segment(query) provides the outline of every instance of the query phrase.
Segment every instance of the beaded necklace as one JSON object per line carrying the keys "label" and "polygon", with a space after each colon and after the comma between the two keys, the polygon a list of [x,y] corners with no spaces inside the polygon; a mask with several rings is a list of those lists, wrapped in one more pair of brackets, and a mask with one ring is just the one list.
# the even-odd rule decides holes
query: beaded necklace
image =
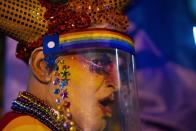
{"label": "beaded necklace", "polygon": [[51,130],[56,131],[76,131],[76,128],[73,121],[72,121],[70,117],[66,117],[59,112],[52,108],[43,101],[33,95],[29,93],[24,91],[25,92],[20,92],[16,100],[13,101],[11,108],[15,111],[19,113],[22,113],[30,115],[35,118],[42,122],[44,124],[48,126]]}

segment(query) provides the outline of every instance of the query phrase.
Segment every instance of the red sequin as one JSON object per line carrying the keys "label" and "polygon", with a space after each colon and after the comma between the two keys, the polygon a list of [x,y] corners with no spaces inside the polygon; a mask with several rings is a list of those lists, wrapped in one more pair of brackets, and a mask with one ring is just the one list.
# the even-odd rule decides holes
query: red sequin
{"label": "red sequin", "polygon": [[83,28],[88,28],[86,27],[90,26],[91,22],[89,17],[86,13],[77,11],[77,12],[69,8],[67,3],[57,3],[55,4],[45,0],[41,0],[41,4],[44,8],[45,6],[47,10],[44,16],[46,20],[48,20],[49,23],[47,24],[49,25],[48,34],[51,34],[56,33],[60,34],[72,31],[79,30]]}
{"label": "red sequin", "polygon": [[[53,3],[48,0],[39,0],[41,5],[41,6],[46,8],[46,12],[44,15],[44,17],[48,24],[48,31],[45,35],[57,33],[59,34],[63,34],[68,32],[75,31],[87,28],[91,25],[94,24],[99,24],[108,23],[112,25],[117,29],[121,30],[127,30],[128,25],[128,21],[127,17],[123,16],[121,13],[121,5],[125,4],[127,0],[122,0],[118,1],[114,0],[105,0],[107,1],[101,0],[97,0],[93,1],[89,0],[69,0],[65,3],[61,2],[57,3]],[[28,45],[22,44],[18,44],[16,56],[19,58],[24,59],[25,63],[26,61],[27,63],[32,51],[36,48],[42,45],[42,36],[40,36],[40,38],[36,41],[26,44]]]}

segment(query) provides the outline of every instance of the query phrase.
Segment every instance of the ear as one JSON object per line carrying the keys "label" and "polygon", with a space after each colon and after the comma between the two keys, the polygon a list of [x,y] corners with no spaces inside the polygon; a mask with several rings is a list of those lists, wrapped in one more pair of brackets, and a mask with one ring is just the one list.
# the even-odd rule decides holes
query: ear
{"label": "ear", "polygon": [[46,62],[44,60],[43,47],[42,49],[41,47],[36,49],[32,52],[31,57],[29,63],[29,64],[31,68],[32,72],[36,79],[43,83],[48,83],[50,80],[49,72],[46,68]]}

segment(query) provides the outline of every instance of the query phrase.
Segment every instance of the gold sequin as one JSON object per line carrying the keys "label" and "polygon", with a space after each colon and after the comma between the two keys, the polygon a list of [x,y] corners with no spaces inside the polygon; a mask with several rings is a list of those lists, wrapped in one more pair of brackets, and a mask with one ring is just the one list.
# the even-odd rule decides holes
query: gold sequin
{"label": "gold sequin", "polygon": [[26,2],[25,2],[22,0],[16,0],[18,1],[12,0],[2,0],[0,3],[0,29],[1,31],[6,33],[9,36],[17,40],[18,41],[27,43],[29,42],[36,41],[40,36],[44,35],[47,31],[47,22],[44,18],[45,8],[41,7],[41,6],[38,0],[33,0]]}

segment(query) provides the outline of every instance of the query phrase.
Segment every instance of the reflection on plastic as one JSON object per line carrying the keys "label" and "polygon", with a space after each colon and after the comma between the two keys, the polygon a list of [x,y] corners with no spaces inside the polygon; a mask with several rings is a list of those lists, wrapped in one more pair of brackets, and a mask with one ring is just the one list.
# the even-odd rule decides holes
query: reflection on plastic
{"label": "reflection on plastic", "polygon": [[196,26],[193,27],[193,32],[195,43],[196,46]]}

